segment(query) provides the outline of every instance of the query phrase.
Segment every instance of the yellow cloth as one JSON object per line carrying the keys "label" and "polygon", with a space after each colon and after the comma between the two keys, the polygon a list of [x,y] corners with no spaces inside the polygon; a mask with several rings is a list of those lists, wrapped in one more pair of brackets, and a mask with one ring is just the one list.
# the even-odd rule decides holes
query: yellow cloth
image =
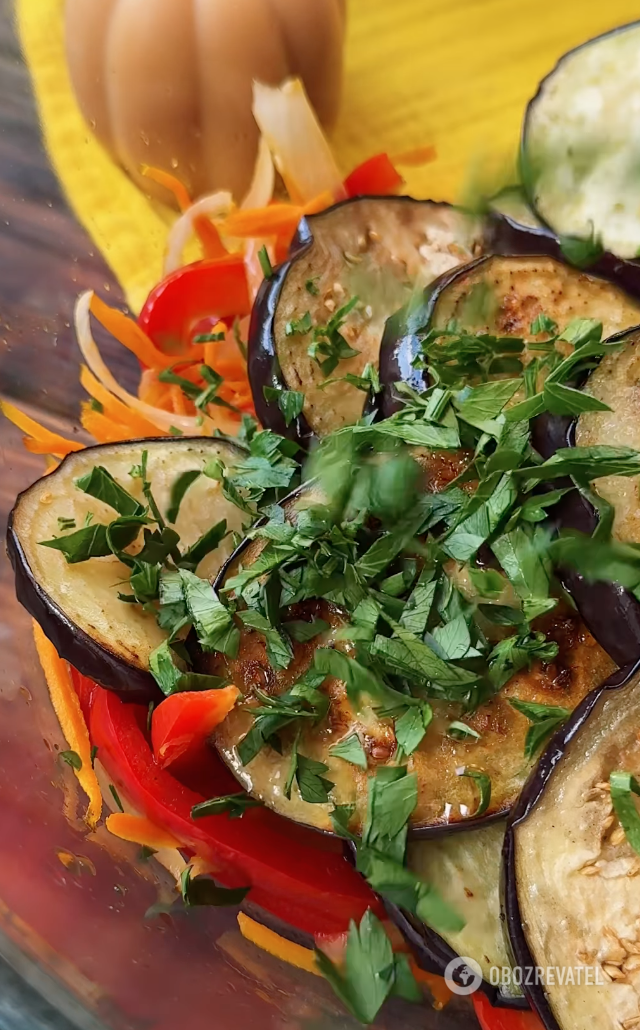
{"label": "yellow cloth", "polygon": [[[564,51],[594,35],[637,17],[637,5],[629,0],[583,0],[579,4],[574,0],[348,0],[349,16],[344,104],[333,142],[342,168],[346,171],[371,154],[384,150],[394,153],[431,142],[437,146],[438,161],[407,173],[409,192],[438,199],[458,199],[471,188],[505,183],[511,178],[523,112],[538,83]],[[65,68],[62,23],[63,0],[16,0],[19,34],[33,80],[47,146],[54,167],[71,205],[122,285],[135,311],[159,278],[169,213],[146,199],[95,141],[76,107]]]}

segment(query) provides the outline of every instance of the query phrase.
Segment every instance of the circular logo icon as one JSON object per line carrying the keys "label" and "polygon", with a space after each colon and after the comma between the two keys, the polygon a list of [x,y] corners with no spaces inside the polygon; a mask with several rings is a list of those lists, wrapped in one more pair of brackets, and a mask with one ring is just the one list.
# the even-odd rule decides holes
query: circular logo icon
{"label": "circular logo icon", "polygon": [[466,996],[473,994],[479,988],[483,978],[480,965],[473,959],[462,955],[451,960],[447,965],[444,972],[445,984],[455,995]]}

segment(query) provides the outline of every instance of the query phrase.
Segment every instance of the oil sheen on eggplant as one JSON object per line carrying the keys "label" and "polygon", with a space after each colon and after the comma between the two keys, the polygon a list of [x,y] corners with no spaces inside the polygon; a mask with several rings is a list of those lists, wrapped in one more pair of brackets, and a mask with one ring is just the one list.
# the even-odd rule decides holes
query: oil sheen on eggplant
{"label": "oil sheen on eggplant", "polygon": [[[548,1030],[610,1030],[637,1026],[640,1019],[640,879],[640,856],[631,848],[612,808],[609,786],[610,772],[620,770],[640,776],[640,665],[617,672],[601,690],[588,697],[554,738],[514,811],[505,844],[506,888],[505,899],[509,933],[517,962],[524,967],[534,966],[572,970],[574,979],[524,989]],[[590,969],[590,986],[585,986],[586,968]]]}
{"label": "oil sheen on eggplant", "polygon": [[[613,664],[573,613],[551,613],[539,624],[560,647],[558,658],[548,666],[537,663],[513,676],[504,689],[465,720],[481,737],[473,743],[446,735],[447,726],[462,715],[461,704],[433,701],[433,720],[420,746],[408,759],[407,768],[418,775],[418,801],[410,826],[415,835],[431,836],[454,829],[464,830],[508,812],[521,790],[531,765],[522,759],[529,721],[509,704],[509,697],[573,708],[589,690],[598,685],[610,672]],[[288,800],[283,791],[289,769],[291,740],[286,737],[282,755],[266,745],[246,767],[241,764],[236,748],[252,725],[251,699],[256,687],[276,696],[290,688],[311,665],[316,647],[334,646],[350,654],[353,644],[336,638],[336,632],[346,624],[342,610],[324,601],[310,601],[292,608],[290,618],[308,620],[319,616],[331,627],[312,641],[293,644],[294,658],[288,669],[276,672],[271,668],[262,635],[243,626],[238,657],[226,660],[226,672],[247,699],[247,705],[234,709],[215,733],[218,750],[245,789],[285,816],[326,831],[332,831],[330,812],[334,804],[311,804],[301,799],[295,786]],[[358,833],[366,807],[367,775],[394,758],[396,745],[392,718],[381,718],[366,704],[354,712],[342,681],[328,677],[322,688],[331,698],[328,716],[319,726],[304,731],[301,740],[305,755],[328,765],[327,777],[336,784],[331,794],[335,804],[355,804],[356,812],[351,828]],[[488,810],[479,820],[472,819],[478,801],[474,784],[455,772],[463,766],[482,768],[492,779],[492,798]],[[356,732],[366,752],[368,769],[361,769],[329,753],[329,747]],[[257,559],[264,543],[257,541],[242,545],[219,575],[216,588],[237,571],[239,563],[246,567]],[[442,453],[426,451],[421,455],[429,486],[434,491],[446,478]],[[193,655],[199,671],[221,671],[218,657]],[[287,517],[295,521],[297,505],[306,501],[298,493],[287,504]],[[457,466],[448,475],[449,480],[459,471]]]}
{"label": "oil sheen on eggplant", "polygon": [[[117,598],[128,570],[114,555],[69,565],[60,551],[39,544],[60,535],[59,518],[72,520],[81,528],[90,512],[95,523],[109,522],[118,515],[109,505],[77,489],[75,480],[102,464],[127,491],[144,505],[141,480],[130,476],[131,467],[140,463],[143,450],[148,453],[148,475],[154,495],[162,513],[168,508],[172,484],[186,470],[201,469],[214,457],[238,457],[232,445],[211,439],[160,439],[95,446],[70,454],[54,472],[40,479],[19,496],[8,523],[7,548],[15,573],[17,598],[38,622],[60,654],[84,674],[131,699],[157,695],[157,687],[148,669],[149,654],[166,637],[153,616],[138,605],[124,603]],[[175,525],[182,544],[188,547],[219,520],[226,519],[230,529],[241,530],[244,514],[222,496],[218,482],[202,475],[190,487],[182,501]],[[213,578],[230,551],[228,539],[202,561],[196,571],[204,578]]]}
{"label": "oil sheen on eggplant", "polygon": [[388,321],[383,338],[380,361],[380,377],[384,388],[378,404],[384,418],[399,408],[393,384],[403,380],[416,389],[425,389],[424,373],[414,370],[412,362],[419,353],[422,335],[430,328],[445,328],[452,319],[469,331],[535,340],[529,329],[538,315],[546,314],[562,328],[575,318],[591,318],[603,322],[603,335],[607,337],[637,324],[640,319],[640,303],[629,296],[617,285],[569,266],[550,257],[530,256],[493,256],[484,258],[445,275],[425,290],[422,299],[411,304]]}
{"label": "oil sheen on eggplant", "polygon": [[[302,222],[292,246],[292,257],[263,284],[254,308],[249,335],[249,376],[258,418],[266,428],[303,440],[313,435],[319,437],[361,418],[367,394],[344,381],[322,388],[323,381],[349,373],[360,375],[368,362],[377,365],[385,318],[402,306],[415,288],[422,288],[436,277],[482,253],[482,221],[448,205],[404,197],[365,197],[349,200]],[[357,305],[348,315],[341,333],[358,354],[343,361],[327,377],[307,352],[312,339],[310,334],[291,332],[291,324],[309,314],[313,326],[325,326],[335,312],[357,296]],[[302,413],[291,427],[286,426],[277,402],[264,397],[263,386],[302,392],[306,396]]]}

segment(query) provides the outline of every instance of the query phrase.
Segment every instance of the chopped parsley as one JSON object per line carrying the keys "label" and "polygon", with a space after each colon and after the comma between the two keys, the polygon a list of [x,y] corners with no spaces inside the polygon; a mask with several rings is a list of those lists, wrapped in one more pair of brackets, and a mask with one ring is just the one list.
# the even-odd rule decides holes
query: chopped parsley
{"label": "chopped parsley", "polygon": [[73,750],[66,750],[59,753],[59,757],[68,765],[76,771],[80,771],[83,765],[81,757]]}
{"label": "chopped parsley", "polygon": [[640,796],[640,785],[633,775],[624,771],[612,771],[609,778],[611,798],[614,810],[624,831],[627,841],[636,853],[640,854],[640,816],[632,795]]}
{"label": "chopped parsley", "polygon": [[273,269],[266,245],[263,245],[258,252],[258,256],[263,275],[265,279],[270,279],[273,273]]}

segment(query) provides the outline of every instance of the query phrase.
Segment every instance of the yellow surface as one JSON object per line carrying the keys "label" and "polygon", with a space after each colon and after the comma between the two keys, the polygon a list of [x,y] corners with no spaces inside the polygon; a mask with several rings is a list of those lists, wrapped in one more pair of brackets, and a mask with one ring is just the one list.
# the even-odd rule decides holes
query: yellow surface
{"label": "yellow surface", "polygon": [[[640,16],[638,5],[626,0],[497,0],[347,0],[349,11],[344,105],[334,139],[337,156],[345,172],[370,154],[385,150],[393,153],[426,143],[436,143],[439,160],[407,175],[410,192],[439,199],[459,199],[472,190],[505,184],[511,177],[524,107],[540,80],[564,51],[594,35]],[[115,166],[92,137],[75,106],[65,69],[61,14],[64,0],[16,0],[19,33],[32,74],[49,153],[72,207],[124,287],[132,307],[138,309],[152,285],[158,280],[169,213],[148,201]]]}

